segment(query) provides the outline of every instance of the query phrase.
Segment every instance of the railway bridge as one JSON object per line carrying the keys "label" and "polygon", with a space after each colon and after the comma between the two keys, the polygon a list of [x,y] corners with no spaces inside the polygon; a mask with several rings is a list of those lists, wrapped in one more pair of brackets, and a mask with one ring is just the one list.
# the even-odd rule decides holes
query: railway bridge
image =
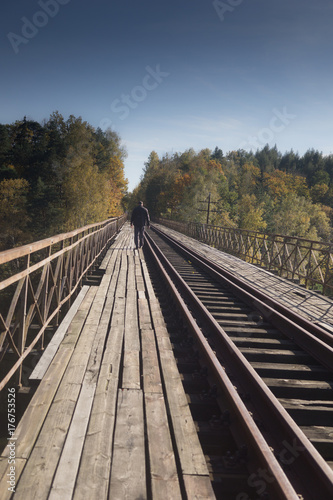
{"label": "railway bridge", "polygon": [[[0,462],[0,499],[175,500],[179,499],[264,500],[329,500],[333,494],[333,302],[331,298],[216,248],[175,229],[156,221],[146,233],[144,247],[136,251],[130,226],[124,216],[0,254],[2,270],[0,286],[1,394],[5,417]],[[18,414],[19,399],[24,397],[29,401],[22,416]]]}

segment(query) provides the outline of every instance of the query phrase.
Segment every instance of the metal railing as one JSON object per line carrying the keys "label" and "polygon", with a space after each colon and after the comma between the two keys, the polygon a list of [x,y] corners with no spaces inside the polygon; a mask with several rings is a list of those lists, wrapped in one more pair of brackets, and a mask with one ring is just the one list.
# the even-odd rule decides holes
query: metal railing
{"label": "metal railing", "polygon": [[319,241],[277,234],[270,234],[240,229],[222,227],[190,222],[181,222],[164,219],[156,219],[156,221],[170,228],[180,232],[216,248],[236,256],[250,263],[257,265],[288,279],[296,280],[307,288],[316,290],[326,295],[333,296],[333,244]]}
{"label": "metal railing", "polygon": [[104,254],[111,240],[127,219],[127,214],[96,224],[92,224],[67,233],[60,234],[37,242],[9,250],[0,252],[0,363],[1,372],[0,391],[16,373],[16,384],[21,384],[23,362],[31,352],[38,342],[43,346],[46,328],[53,325],[57,325],[61,309],[65,306],[69,308],[72,300],[81,288],[82,280]]}

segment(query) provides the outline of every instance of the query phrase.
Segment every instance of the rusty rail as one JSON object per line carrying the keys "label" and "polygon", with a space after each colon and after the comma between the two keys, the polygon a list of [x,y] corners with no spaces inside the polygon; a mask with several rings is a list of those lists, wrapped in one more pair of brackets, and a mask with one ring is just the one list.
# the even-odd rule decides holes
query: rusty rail
{"label": "rusty rail", "polygon": [[2,390],[15,373],[18,386],[22,381],[22,367],[24,361],[39,341],[43,349],[45,331],[47,327],[57,325],[61,308],[70,306],[72,300],[78,292],[81,286],[83,277],[87,274],[104,254],[111,240],[127,219],[127,214],[96,224],[88,225],[68,233],[60,234],[31,244],[5,251],[0,252],[0,365],[1,371],[0,390]]}
{"label": "rusty rail", "polygon": [[326,295],[333,295],[333,244],[319,241],[277,234],[271,234],[232,228],[228,228],[191,222],[181,222],[164,219],[155,219],[156,222],[203,242],[211,246],[236,256],[248,262],[272,271],[285,278],[297,281],[307,288],[316,290]]}
{"label": "rusty rail", "polygon": [[[227,397],[230,406],[238,417],[256,456],[259,464],[259,470],[269,470],[274,478],[268,486],[269,498],[285,500],[301,498],[296,492],[301,489],[308,494],[307,498],[328,498],[332,491],[333,475],[330,467],[258,374],[228,335],[224,329],[204,305],[191,287],[173,265],[170,255],[166,256],[156,240],[148,233],[146,239],[147,246],[170,292],[170,299],[182,313],[189,331],[193,333],[207,364],[216,376],[218,386]],[[302,318],[302,326],[298,324],[296,314],[292,319],[278,311],[262,300],[262,294],[248,286],[248,290],[243,289],[238,279],[229,279],[219,267],[197,253],[191,248],[153,227],[153,231],[190,263],[194,264],[217,282],[227,286],[227,291],[261,313],[267,322],[290,338],[330,369],[332,369],[333,349],[304,328],[305,324]],[[283,461],[278,459],[286,443],[295,443],[301,451],[296,461],[283,468]],[[264,434],[249,412],[249,408],[259,412],[264,423]],[[308,322],[310,329],[318,327]],[[332,341],[331,335],[326,340]],[[191,283],[196,278],[191,277]],[[250,498],[244,493],[244,498]],[[250,402],[248,407],[246,401]]]}

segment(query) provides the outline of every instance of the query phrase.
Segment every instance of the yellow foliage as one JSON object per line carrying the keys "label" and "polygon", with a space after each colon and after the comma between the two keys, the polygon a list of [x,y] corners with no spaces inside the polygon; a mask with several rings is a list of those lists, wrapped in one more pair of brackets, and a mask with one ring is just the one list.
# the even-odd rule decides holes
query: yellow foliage
{"label": "yellow foliage", "polygon": [[300,196],[308,196],[308,187],[306,181],[304,177],[292,174],[287,173],[276,169],[273,173],[264,173],[264,185],[272,197],[274,201],[276,201],[287,195],[289,193],[294,193]]}

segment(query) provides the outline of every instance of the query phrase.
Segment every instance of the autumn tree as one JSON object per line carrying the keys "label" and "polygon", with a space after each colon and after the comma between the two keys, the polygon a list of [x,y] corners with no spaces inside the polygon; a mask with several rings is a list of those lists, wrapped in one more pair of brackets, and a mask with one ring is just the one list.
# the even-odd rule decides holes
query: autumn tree
{"label": "autumn tree", "polygon": [[[120,137],[112,130],[95,129],[80,117],[70,116],[66,121],[59,112],[55,112],[42,124],[25,118],[10,125],[0,126],[0,180],[20,179],[26,181],[25,188],[26,209],[29,214],[29,223],[27,227],[31,234],[36,239],[69,229],[73,229],[82,223],[97,222],[123,213],[123,198],[127,191],[127,180],[124,175],[124,159],[127,153],[121,144]],[[26,223],[24,217],[21,224]]]}
{"label": "autumn tree", "polygon": [[267,224],[263,217],[264,213],[264,209],[263,205],[258,203],[255,195],[248,194],[244,194],[239,201],[238,206],[238,228],[245,229],[255,231],[263,231],[267,228]]}
{"label": "autumn tree", "polygon": [[288,193],[278,204],[275,208],[274,219],[274,225],[273,232],[283,234],[311,239],[316,239],[320,238],[326,240],[331,238],[331,230],[328,216],[322,208],[317,204],[313,204],[309,199],[298,196],[294,193]]}

